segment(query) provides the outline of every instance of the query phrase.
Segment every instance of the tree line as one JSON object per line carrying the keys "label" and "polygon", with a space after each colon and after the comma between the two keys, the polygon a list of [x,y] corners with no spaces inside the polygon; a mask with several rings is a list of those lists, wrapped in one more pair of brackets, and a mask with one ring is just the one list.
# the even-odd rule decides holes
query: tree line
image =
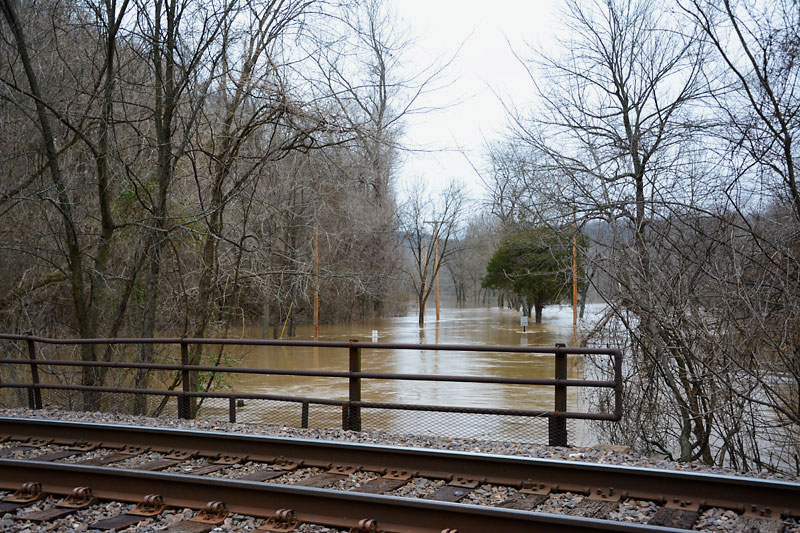
{"label": "tree line", "polygon": [[[3,331],[67,337],[155,337],[167,332],[199,337],[227,334],[230,327],[260,321],[265,336],[293,335],[297,322],[310,320],[315,279],[320,280],[322,314],[329,322],[387,313],[405,304],[397,244],[400,239],[394,183],[403,119],[439,72],[441,64],[400,70],[400,60],[409,43],[390,11],[378,0],[340,3],[323,0],[43,0],[32,2],[0,1],[0,154],[3,176],[0,192],[1,320]],[[114,348],[83,345],[78,356],[86,362],[124,357]],[[104,385],[105,372],[86,368],[79,377],[84,386]],[[148,363],[157,359],[150,344],[127,356]],[[142,370],[135,375],[135,386],[147,386],[149,374]],[[100,396],[87,392],[84,407],[97,407]],[[136,397],[135,412],[145,412],[144,398]],[[314,253],[319,256],[319,273],[314,273]]]}

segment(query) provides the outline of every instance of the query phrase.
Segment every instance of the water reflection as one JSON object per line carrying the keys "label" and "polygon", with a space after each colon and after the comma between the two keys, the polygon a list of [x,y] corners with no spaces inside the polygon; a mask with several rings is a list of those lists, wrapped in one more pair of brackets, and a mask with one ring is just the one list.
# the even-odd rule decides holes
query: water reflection
{"label": "water reflection", "polygon": [[[435,339],[437,343],[527,346],[552,346],[558,343],[574,344],[571,309],[554,307],[545,309],[543,325],[530,324],[526,333],[522,332],[518,313],[500,308],[445,308],[438,323],[432,312],[425,327],[420,330],[414,310],[407,316],[373,319],[351,324],[320,325],[319,339],[338,341],[353,339],[371,340],[373,330],[378,330],[378,342],[430,342]],[[554,357],[547,355],[511,353],[405,350],[377,350],[363,349],[362,354],[362,371],[377,372],[540,378],[554,376]],[[550,410],[554,407],[552,387],[411,381],[362,380],[362,399],[366,401],[451,406]],[[491,437],[499,431],[511,438],[530,422],[522,418],[501,419],[484,416],[467,420],[463,415],[411,412],[364,410],[364,429],[383,429],[402,432],[435,432],[437,426],[460,425],[462,436]],[[241,366],[284,369],[347,370],[349,353],[344,349],[289,347],[252,347],[229,347],[229,355],[236,358]],[[232,380],[232,388],[237,392],[277,394],[343,400],[348,397],[347,379],[314,377],[240,375]],[[237,414],[240,420],[298,425],[300,406],[284,404],[276,406],[268,402],[248,402]],[[311,426],[341,427],[341,413],[330,407],[311,408]],[[568,367],[569,377],[583,377],[583,365],[580,357],[570,357]],[[568,396],[568,410],[581,409],[578,391],[570,388]],[[260,326],[241,330],[242,338],[258,338],[261,333]],[[298,327],[297,339],[312,339],[312,328]],[[224,407],[213,402],[204,407],[215,411]]]}

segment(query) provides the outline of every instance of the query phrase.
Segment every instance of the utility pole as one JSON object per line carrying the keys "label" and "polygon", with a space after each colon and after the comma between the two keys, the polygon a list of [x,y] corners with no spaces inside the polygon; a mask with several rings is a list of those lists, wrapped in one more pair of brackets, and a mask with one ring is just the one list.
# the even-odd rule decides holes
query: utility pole
{"label": "utility pole", "polygon": [[318,340],[319,330],[319,265],[318,242],[318,229],[315,225],[314,244],[314,301],[313,318],[314,340]]}
{"label": "utility pole", "polygon": [[440,319],[440,314],[439,291],[439,267],[438,244],[438,236],[435,229],[434,236],[434,252],[435,258],[434,262],[435,278],[435,296],[436,318],[437,323]]}
{"label": "utility pole", "polygon": [[573,228],[574,226],[572,249],[572,271],[573,277],[572,281],[573,297],[573,333],[574,345],[578,346],[578,332],[577,327],[578,311],[577,302],[578,298],[577,275],[577,222],[575,212],[573,209]]}
{"label": "utility pole", "polygon": [[577,326],[578,310],[577,304],[578,298],[577,273],[577,227],[575,223],[575,230],[573,235],[572,258],[572,270],[573,278],[572,282],[573,296],[573,327]]}
{"label": "utility pole", "polygon": [[438,243],[438,233],[439,225],[444,221],[425,221],[426,224],[434,224],[433,238],[434,240],[434,277],[435,297],[436,317],[436,321],[440,320],[439,288],[439,266]]}

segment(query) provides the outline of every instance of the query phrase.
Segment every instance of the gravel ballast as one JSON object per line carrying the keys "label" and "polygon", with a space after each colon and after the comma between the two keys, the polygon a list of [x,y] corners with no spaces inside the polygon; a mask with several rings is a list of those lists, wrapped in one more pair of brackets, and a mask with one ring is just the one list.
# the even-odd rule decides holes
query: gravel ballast
{"label": "gravel ballast", "polygon": [[[336,429],[302,429],[293,427],[145,417],[95,412],[75,412],[53,409],[34,410],[0,408],[0,416],[159,427],[311,439],[518,456],[621,465],[638,467],[735,475],[746,475],[734,471],[692,463],[679,463],[603,447],[554,447],[524,443],[439,437],[424,435],[392,434],[383,431],[355,432]],[[59,521],[56,528],[47,527],[53,531],[87,531],[86,524],[126,511],[123,504],[101,503]],[[629,499],[621,501],[618,509],[610,514],[609,518],[626,522],[646,523],[659,507],[653,502]],[[695,529],[706,531],[734,531],[738,518],[735,512],[722,509],[706,509],[695,524]],[[477,505],[497,505],[515,493],[515,489],[509,487],[482,485],[471,492],[462,502]],[[390,493],[395,496],[420,498],[432,493],[446,483],[440,480],[413,478],[410,482]],[[551,513],[567,513],[579,504],[584,495],[568,493],[556,493],[540,505],[537,511]],[[192,515],[192,510],[173,510],[126,531],[156,531]],[[253,531],[260,521],[232,514],[217,531]],[[228,467],[212,475],[231,478],[239,478],[265,466],[257,463],[246,462]],[[0,517],[0,531],[40,531],[40,526],[13,519],[10,513]],[[323,471],[315,468],[301,468],[267,482],[293,484]],[[331,488],[352,489],[375,478],[375,474],[357,473],[337,482]],[[797,477],[761,472],[747,472],[747,476],[797,482]],[[205,466],[207,460],[195,459],[165,470],[184,473],[187,468]],[[159,454],[148,454],[137,459],[128,459],[116,466],[134,467],[139,463],[159,459]],[[339,530],[304,524],[298,531],[308,533],[335,533]],[[784,521],[788,533],[800,532],[797,520]],[[36,451],[35,456],[47,451],[58,451],[59,447],[47,447]],[[29,458],[33,453],[23,452],[13,455],[15,459]],[[73,462],[75,458],[66,458],[62,462]],[[98,450],[89,453],[93,455],[103,453]],[[0,449],[10,445],[2,442]]]}

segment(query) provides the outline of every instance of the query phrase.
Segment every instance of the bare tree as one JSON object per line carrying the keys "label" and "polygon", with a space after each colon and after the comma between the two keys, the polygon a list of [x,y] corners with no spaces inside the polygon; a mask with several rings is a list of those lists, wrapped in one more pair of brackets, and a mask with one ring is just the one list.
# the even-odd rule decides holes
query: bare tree
{"label": "bare tree", "polygon": [[[688,18],[677,21],[651,2],[570,3],[569,16],[573,39],[564,57],[540,57],[529,65],[545,107],[531,119],[517,111],[511,142],[528,144],[528,150],[511,149],[511,165],[502,160],[492,190],[501,215],[512,221],[518,211],[562,224],[574,213],[590,238],[589,263],[598,274],[592,285],[608,307],[608,313],[589,334],[589,341],[616,342],[627,350],[626,404],[630,407],[619,427],[599,429],[609,439],[679,459],[730,465],[741,469],[796,469],[798,388],[796,328],[797,216],[792,140],[797,130],[797,9],[793,2],[763,4],[697,1],[680,4]],[[557,177],[556,185],[530,187],[539,172]],[[544,201],[561,206],[547,211],[536,206]]]}
{"label": "bare tree", "polygon": [[[667,13],[652,2],[568,3],[568,18],[573,35],[563,57],[541,57],[531,65],[532,80],[545,79],[537,85],[545,109],[530,121],[517,114],[516,134],[544,158],[538,167],[562,178],[557,197],[550,197],[552,202],[561,204],[563,218],[574,212],[582,220],[599,219],[608,224],[614,236],[594,265],[607,271],[614,283],[599,288],[615,317],[623,323],[636,349],[632,361],[637,373],[657,377],[677,414],[679,430],[672,435],[676,440],[666,439],[667,447],[676,441],[682,460],[712,460],[708,446],[711,430],[709,411],[697,401],[709,393],[701,376],[692,373],[695,350],[675,336],[664,325],[660,295],[662,262],[652,246],[662,239],[657,220],[664,215],[663,203],[681,200],[680,178],[689,152],[693,149],[689,117],[693,104],[706,94],[701,73],[703,50],[699,40],[670,27]],[[656,442],[652,435],[644,434],[644,442]]]}
{"label": "bare tree", "polygon": [[729,1],[718,3],[697,0],[680,4],[690,19],[694,22],[714,53],[714,69],[709,75],[716,119],[712,132],[722,143],[715,147],[723,164],[724,194],[731,213],[720,264],[708,274],[716,297],[707,312],[721,324],[717,334],[711,339],[728,368],[734,368],[732,379],[720,379],[725,365],[709,365],[708,369],[732,398],[748,409],[750,424],[732,429],[725,437],[723,449],[736,466],[751,468],[783,468],[791,464],[796,471],[799,452],[795,435],[800,423],[800,366],[798,329],[800,294],[795,280],[800,267],[796,238],[800,227],[800,199],[797,182],[796,141],[800,126],[800,68],[796,59],[800,45],[800,14],[796,2],[782,1],[759,4]]}
{"label": "bare tree", "polygon": [[350,177],[372,194],[373,208],[365,211],[362,216],[371,218],[368,224],[370,231],[359,236],[373,262],[364,273],[371,278],[368,294],[375,311],[382,314],[394,277],[383,269],[395,260],[396,211],[393,180],[399,152],[404,149],[402,142],[403,122],[408,116],[429,111],[420,104],[421,96],[436,89],[449,62],[435,59],[429,64],[410,69],[404,59],[414,44],[404,27],[385,2],[378,0],[358,0],[349,4],[331,25],[331,31],[321,34],[317,48],[313,53],[318,65],[319,83],[313,84],[323,89],[332,106],[348,125],[352,135],[347,144],[359,161],[358,167],[350,166]]}
{"label": "bare tree", "polygon": [[440,270],[448,261],[453,252],[451,245],[459,230],[466,205],[466,199],[462,187],[455,181],[451,182],[439,197],[429,195],[423,182],[417,181],[409,192],[407,200],[401,208],[400,222],[404,241],[408,244],[412,258],[411,265],[407,273],[416,297],[419,311],[419,326],[424,327],[425,307],[436,277]]}
{"label": "bare tree", "polygon": [[[56,259],[54,267],[63,273],[63,277],[45,273],[46,278],[68,282],[77,332],[84,338],[100,337],[101,327],[114,337],[119,330],[139,263],[134,259],[124,277],[128,280],[117,294],[116,309],[107,321],[103,321],[103,304],[115,296],[112,287],[117,276],[112,260],[113,242],[121,228],[113,216],[114,164],[115,155],[112,137],[118,119],[114,104],[118,97],[115,81],[119,74],[118,48],[123,22],[128,15],[130,1],[108,0],[85,9],[76,6],[42,5],[39,9],[50,10],[54,26],[42,26],[42,19],[36,19],[36,8],[19,11],[16,2],[9,0],[1,4],[4,20],[13,36],[14,58],[24,74],[25,85],[18,84],[13,69],[2,73],[3,99],[21,110],[36,110],[29,115],[40,133],[46,166],[28,174],[13,189],[4,192],[2,203],[16,201],[27,193],[30,187],[37,187],[40,176],[45,173],[50,175],[53,195],[45,193],[63,228],[54,238],[63,248],[63,258]],[[78,197],[84,193],[84,186],[72,177],[76,155],[85,149],[87,160],[91,161],[93,191],[87,187],[85,192],[92,194],[91,213],[88,218],[77,204]],[[82,85],[70,86],[59,80],[54,84],[63,91],[59,96],[45,89],[42,80],[50,77],[47,66],[63,69]],[[37,45],[51,44],[49,36],[59,33],[60,20],[70,18],[75,21],[49,51],[31,44],[30,29],[38,30]],[[82,384],[87,386],[102,385],[103,373],[88,367],[83,371]],[[79,46],[93,51],[87,63],[66,61]],[[87,362],[99,359],[96,345],[83,345],[80,357]],[[85,395],[85,408],[98,407],[99,395],[90,392]],[[108,347],[103,357],[108,360],[112,351]]]}

